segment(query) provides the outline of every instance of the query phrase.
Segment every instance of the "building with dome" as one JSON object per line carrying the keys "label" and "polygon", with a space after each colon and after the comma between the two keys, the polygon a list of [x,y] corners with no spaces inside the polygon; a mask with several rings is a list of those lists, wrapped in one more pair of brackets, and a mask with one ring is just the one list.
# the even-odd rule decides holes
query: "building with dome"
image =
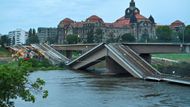
{"label": "building with dome", "polygon": [[131,0],[129,7],[125,10],[125,15],[122,17],[116,20],[115,22],[111,23],[103,22],[105,21],[101,18],[95,15],[93,15],[87,18],[85,21],[77,22],[69,18],[66,18],[59,23],[58,28],[58,43],[61,44],[65,43],[65,39],[67,35],[73,34],[78,35],[82,40],[84,42],[86,41],[87,35],[90,31],[95,33],[97,30],[101,30],[102,32],[102,41],[104,42],[112,36],[112,37],[116,38],[121,36],[127,33],[129,33],[135,36],[136,40],[139,41],[145,36],[147,36],[152,39],[156,38],[155,23],[154,19],[151,15],[149,18],[147,18],[140,14],[140,10],[135,6],[135,4],[134,0]]}

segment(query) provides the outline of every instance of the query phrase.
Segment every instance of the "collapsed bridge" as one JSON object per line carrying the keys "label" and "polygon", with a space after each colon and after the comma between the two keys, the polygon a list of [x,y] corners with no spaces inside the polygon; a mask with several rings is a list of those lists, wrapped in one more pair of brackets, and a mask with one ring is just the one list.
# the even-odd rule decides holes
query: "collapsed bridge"
{"label": "collapsed bridge", "polygon": [[[31,46],[36,49],[43,53],[46,58],[50,60],[53,64],[57,64],[58,63],[63,62],[72,69],[77,70],[86,70],[87,68],[92,66],[104,60],[106,61],[106,67],[109,73],[125,73],[136,78],[147,80],[162,81],[172,82],[181,84],[190,85],[190,81],[188,79],[171,75],[169,75],[163,74],[158,71],[149,64],[149,58],[143,58],[143,56],[141,56],[142,53],[147,54],[155,52],[163,51],[163,53],[168,53],[169,50],[171,53],[184,53],[182,52],[189,53],[190,47],[188,44],[185,48],[180,45],[173,45],[169,44],[168,46],[164,46],[167,48],[161,48],[157,45],[155,46],[159,47],[157,50],[153,45],[149,45],[150,49],[145,46],[144,45],[144,49],[140,48],[138,44],[108,44],[102,43],[95,46],[77,58],[73,60],[68,59],[68,58],[61,54],[53,48],[50,46],[46,44],[32,44]],[[146,49],[147,49],[147,51],[143,51]],[[171,49],[171,52],[170,50],[167,49]]]}

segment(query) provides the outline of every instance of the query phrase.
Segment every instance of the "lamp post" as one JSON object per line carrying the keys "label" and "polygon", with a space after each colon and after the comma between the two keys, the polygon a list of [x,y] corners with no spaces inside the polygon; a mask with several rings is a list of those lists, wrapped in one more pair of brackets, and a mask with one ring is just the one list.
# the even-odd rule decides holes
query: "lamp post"
{"label": "lamp post", "polygon": [[82,42],[80,40],[80,35],[76,36],[78,37],[77,40],[78,43]]}
{"label": "lamp post", "polygon": [[182,43],[184,44],[184,40],[185,38],[184,37],[185,27],[183,27],[183,39]]}
{"label": "lamp post", "polygon": [[183,30],[182,33],[182,41],[181,46],[181,50],[184,51],[184,44],[185,40],[184,42],[185,38],[184,35],[185,27],[183,25],[182,30]]}

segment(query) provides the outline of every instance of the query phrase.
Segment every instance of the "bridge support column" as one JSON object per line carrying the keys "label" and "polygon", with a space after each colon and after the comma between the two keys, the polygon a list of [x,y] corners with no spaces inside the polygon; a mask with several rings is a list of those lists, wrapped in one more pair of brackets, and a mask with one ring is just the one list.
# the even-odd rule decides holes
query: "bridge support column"
{"label": "bridge support column", "polygon": [[151,54],[140,54],[140,58],[141,57],[146,61],[151,64]]}
{"label": "bridge support column", "polygon": [[72,59],[72,51],[68,50],[66,52],[66,57],[70,59]]}
{"label": "bridge support column", "polygon": [[106,65],[108,72],[112,74],[112,73],[115,74],[126,74],[130,76],[132,75],[128,73],[125,69],[112,59],[110,57],[106,57],[105,61],[106,59]]}

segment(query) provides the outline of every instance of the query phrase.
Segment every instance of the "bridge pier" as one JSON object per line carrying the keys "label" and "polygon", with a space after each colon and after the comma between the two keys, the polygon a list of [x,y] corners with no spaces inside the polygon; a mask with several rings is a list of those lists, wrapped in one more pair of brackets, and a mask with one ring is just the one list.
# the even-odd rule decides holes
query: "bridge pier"
{"label": "bridge pier", "polygon": [[106,67],[108,71],[106,71],[110,73],[113,74],[111,73],[116,74],[125,74],[129,76],[130,76],[132,75],[127,72],[129,71],[127,71],[121,66],[119,64],[109,57],[106,57],[105,61],[106,59]]}
{"label": "bridge pier", "polygon": [[151,54],[140,54],[140,58],[141,57],[150,64],[151,64]]}
{"label": "bridge pier", "polygon": [[71,50],[67,50],[66,52],[66,56],[68,59],[72,59],[72,51]]}

